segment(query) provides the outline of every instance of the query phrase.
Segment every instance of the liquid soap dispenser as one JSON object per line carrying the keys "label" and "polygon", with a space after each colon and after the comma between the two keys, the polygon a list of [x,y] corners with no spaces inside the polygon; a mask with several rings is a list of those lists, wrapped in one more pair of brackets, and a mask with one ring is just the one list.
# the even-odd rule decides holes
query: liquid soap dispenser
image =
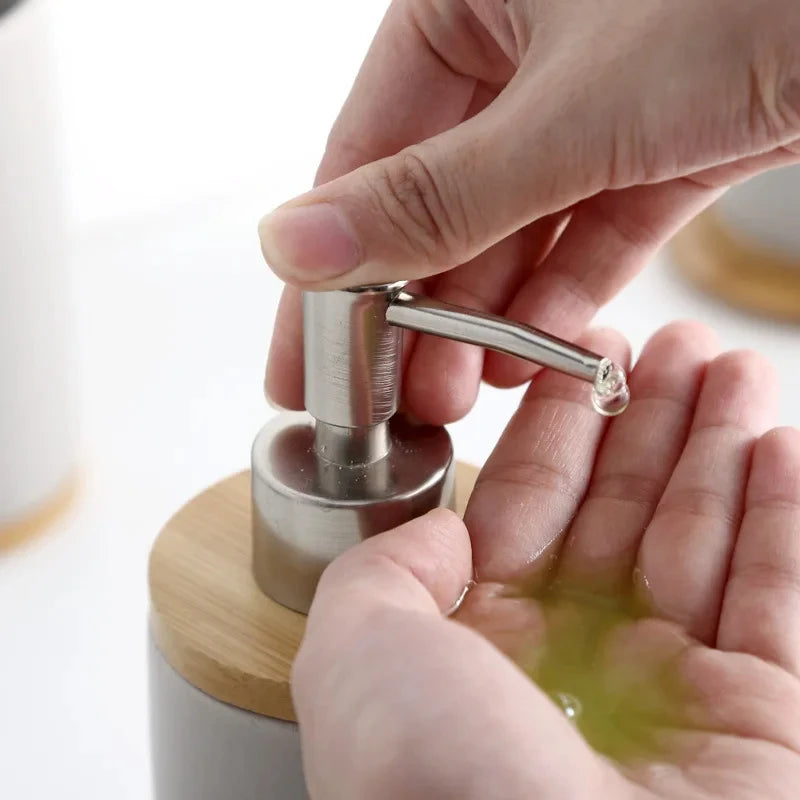
{"label": "liquid soap dispenser", "polygon": [[192,500],[169,521],[154,544],[150,561],[150,682],[152,750],[156,800],[292,800],[305,797],[298,735],[289,690],[290,670],[319,577],[333,558],[362,540],[443,505],[463,513],[478,470],[455,461],[451,439],[445,428],[411,424],[399,412],[403,328],[446,337],[521,357],[592,383],[595,409],[610,416],[624,410],[629,398],[624,371],[605,358],[524,325],[408,293],[402,283],[303,295],[305,412],[281,412],[260,431],[252,448],[252,470],[226,479]]}

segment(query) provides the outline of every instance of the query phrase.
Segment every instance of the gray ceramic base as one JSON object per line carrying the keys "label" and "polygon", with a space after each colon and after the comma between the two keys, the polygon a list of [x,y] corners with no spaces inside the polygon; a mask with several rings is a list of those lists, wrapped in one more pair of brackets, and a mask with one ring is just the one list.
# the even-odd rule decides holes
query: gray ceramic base
{"label": "gray ceramic base", "polygon": [[154,792],[154,800],[307,800],[302,770],[298,729],[296,724],[257,715],[223,703],[196,689],[170,667],[149,635],[150,706]]}

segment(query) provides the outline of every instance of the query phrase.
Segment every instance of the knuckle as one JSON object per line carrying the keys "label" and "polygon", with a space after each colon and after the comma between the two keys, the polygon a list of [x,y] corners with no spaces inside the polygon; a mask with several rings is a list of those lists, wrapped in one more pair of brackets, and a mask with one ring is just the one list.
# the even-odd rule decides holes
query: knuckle
{"label": "knuckle", "polygon": [[748,102],[750,130],[758,140],[765,139],[768,144],[776,144],[795,135],[800,135],[800,61],[795,54],[783,55],[777,47],[765,57],[753,63],[750,69],[750,85]]}
{"label": "knuckle", "polygon": [[792,426],[779,426],[771,429],[764,434],[756,445],[756,453],[754,458],[762,457],[769,463],[776,462],[782,464],[788,464],[791,468],[796,464],[800,464],[800,429]]}
{"label": "knuckle", "polygon": [[577,275],[569,270],[571,265],[565,265],[543,274],[543,279],[554,297],[558,297],[558,301],[564,315],[571,314],[587,320],[591,319],[608,298],[608,292],[602,287],[598,287],[585,275]]}
{"label": "knuckle", "polygon": [[669,350],[674,350],[678,352],[684,348],[698,341],[707,342],[715,342],[715,332],[707,325],[699,321],[688,319],[670,322],[656,332],[651,340],[664,344]]}
{"label": "knuckle", "polygon": [[601,499],[635,504],[646,508],[650,508],[663,490],[663,481],[651,476],[626,472],[615,472],[598,478],[590,491],[590,498],[595,499]]}
{"label": "knuckle", "polygon": [[338,122],[329,135],[325,148],[324,154],[316,175],[317,183],[324,183],[341,176],[371,161],[369,150],[360,145],[352,136],[343,135],[338,129]]}
{"label": "knuckle", "polygon": [[770,595],[785,593],[800,598],[800,561],[795,558],[789,558],[783,563],[778,563],[763,561],[755,561],[740,569],[733,577],[743,583],[752,591],[762,591]]}
{"label": "knuckle", "polygon": [[578,500],[581,495],[581,488],[577,486],[575,481],[568,472],[552,464],[541,461],[518,461],[485,468],[479,479],[480,484],[494,484],[503,487],[518,487],[527,492],[540,492],[546,495],[555,495],[562,496],[574,501]]}
{"label": "knuckle", "polygon": [[800,67],[798,67],[795,74],[790,75],[781,83],[779,93],[779,106],[784,110],[783,114],[791,121],[791,130],[796,133],[800,134]]}
{"label": "knuckle", "polygon": [[710,709],[715,709],[717,704],[708,701],[723,698],[737,691],[739,682],[736,673],[731,669],[720,651],[700,646],[690,646],[683,653],[681,659],[683,673],[695,690],[699,693],[700,697],[706,700]]}
{"label": "knuckle", "polygon": [[771,384],[774,374],[774,368],[768,359],[756,351],[746,350],[735,350],[720,355],[713,361],[709,368],[709,372],[714,374],[717,380],[723,380],[730,383],[757,386],[763,384]]}
{"label": "knuckle", "polygon": [[[638,254],[653,252],[663,243],[660,231],[653,227],[652,219],[638,210],[633,210],[626,204],[620,205],[609,203],[607,197],[590,202],[584,210],[585,214],[602,226],[617,239],[618,251],[624,252],[630,250]],[[631,174],[637,173],[643,175],[648,175],[648,167],[637,168]],[[637,163],[644,164],[644,159],[638,159]]]}
{"label": "knuckle", "polygon": [[420,146],[406,150],[389,160],[377,170],[372,180],[371,185],[375,199],[388,222],[407,242],[412,252],[434,262],[453,250],[462,237],[463,226],[457,222],[457,216],[453,210],[450,193],[446,189],[446,183]]}
{"label": "knuckle", "polygon": [[682,516],[721,523],[728,528],[738,524],[740,514],[731,499],[721,492],[710,488],[688,488],[674,491],[660,502],[658,511],[662,514],[678,514]]}

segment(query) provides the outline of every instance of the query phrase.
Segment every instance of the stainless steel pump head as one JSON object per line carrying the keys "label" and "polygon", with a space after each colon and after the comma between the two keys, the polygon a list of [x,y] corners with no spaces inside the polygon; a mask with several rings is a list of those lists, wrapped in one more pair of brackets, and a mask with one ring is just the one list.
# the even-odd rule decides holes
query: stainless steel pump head
{"label": "stainless steel pump head", "polygon": [[603,357],[524,325],[404,292],[404,283],[336,291],[303,294],[305,413],[281,413],[258,433],[252,452],[253,573],[261,589],[280,604],[307,613],[321,573],[335,557],[364,538],[389,529],[439,506],[452,507],[454,496],[454,460],[451,440],[445,428],[413,425],[397,414],[401,384],[402,328],[406,328],[474,344],[518,356],[593,383],[595,407],[602,413],[619,413],[628,403],[624,372]]}

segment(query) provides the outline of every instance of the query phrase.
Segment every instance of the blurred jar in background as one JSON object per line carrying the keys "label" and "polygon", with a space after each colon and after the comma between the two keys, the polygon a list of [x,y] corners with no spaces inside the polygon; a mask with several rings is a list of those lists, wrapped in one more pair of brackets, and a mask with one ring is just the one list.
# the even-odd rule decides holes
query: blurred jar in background
{"label": "blurred jar in background", "polygon": [[681,270],[688,278],[705,290],[736,306],[777,319],[800,321],[800,165],[768,172],[732,188],[712,208],[689,225],[673,239],[672,251]]}
{"label": "blurred jar in background", "polygon": [[0,0],[0,547],[43,522],[65,501],[75,469],[76,435],[72,351],[71,287],[68,279],[62,199],[58,165],[58,139],[48,36],[48,0]]}

